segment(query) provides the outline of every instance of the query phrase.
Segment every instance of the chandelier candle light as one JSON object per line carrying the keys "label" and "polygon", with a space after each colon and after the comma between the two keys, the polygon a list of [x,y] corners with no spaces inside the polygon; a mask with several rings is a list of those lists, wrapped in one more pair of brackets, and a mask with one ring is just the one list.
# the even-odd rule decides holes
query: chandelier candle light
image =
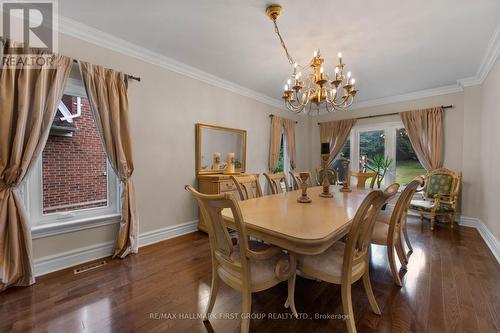
{"label": "chandelier candle light", "polygon": [[[345,110],[351,106],[357,91],[355,88],[355,80],[351,75],[351,71],[344,75],[344,69],[345,65],[342,61],[342,54],[338,52],[338,63],[335,68],[333,77],[329,75],[324,66],[324,59],[321,55],[319,50],[314,51],[313,57],[308,66],[304,67],[298,65],[290,55],[277,26],[277,20],[281,13],[282,6],[274,4],[267,7],[266,13],[273,22],[275,27],[275,31],[287,56],[289,63],[293,67],[291,75],[284,87],[283,97],[286,107],[291,111],[297,113],[303,112],[309,114],[314,111],[318,112],[324,107],[327,112]],[[300,67],[310,72],[304,76],[300,70]],[[315,105],[314,109],[311,107]]]}

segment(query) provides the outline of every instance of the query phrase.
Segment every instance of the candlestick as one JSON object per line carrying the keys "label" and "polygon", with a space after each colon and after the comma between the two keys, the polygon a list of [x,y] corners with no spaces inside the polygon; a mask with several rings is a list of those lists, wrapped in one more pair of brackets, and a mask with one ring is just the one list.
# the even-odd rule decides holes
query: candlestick
{"label": "candlestick", "polygon": [[309,176],[309,172],[300,172],[299,175],[301,182],[300,186],[301,186],[302,191],[302,195],[298,198],[297,197],[297,202],[302,203],[309,203],[313,201],[307,196],[307,186],[308,188],[307,180]]}
{"label": "candlestick", "polygon": [[329,158],[329,154],[321,154],[323,178],[322,182],[323,192],[318,195],[321,197],[325,197],[329,198],[333,197],[333,195],[330,191],[330,184],[328,178],[328,172],[327,165]]}
{"label": "candlestick", "polygon": [[228,152],[227,155],[227,164],[226,168],[225,173],[235,173],[234,157],[234,153],[232,152]]}
{"label": "candlestick", "polygon": [[342,159],[342,164],[344,168],[344,179],[342,183],[342,188],[339,190],[342,192],[349,192],[353,191],[349,188],[350,182],[350,172],[349,167],[350,161],[347,159]]}

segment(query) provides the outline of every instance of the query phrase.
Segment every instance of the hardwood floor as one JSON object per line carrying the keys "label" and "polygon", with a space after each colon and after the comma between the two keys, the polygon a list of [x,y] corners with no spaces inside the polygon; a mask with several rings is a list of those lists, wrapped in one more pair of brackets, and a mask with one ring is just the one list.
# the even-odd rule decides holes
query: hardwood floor
{"label": "hardwood floor", "polygon": [[[220,289],[210,324],[205,324],[195,316],[204,312],[210,289],[211,266],[208,239],[203,233],[194,233],[139,249],[140,254],[121,260],[109,260],[104,267],[75,276],[70,269],[39,277],[35,286],[27,288],[14,288],[0,294],[0,332],[166,332],[239,332],[239,318],[233,319],[241,310],[241,298],[239,293],[224,285]],[[381,317],[372,313],[360,280],[353,287],[354,312],[356,317],[358,332],[500,332],[500,267],[475,229],[462,227],[450,228],[440,225],[431,233],[427,224],[422,231],[418,220],[411,220],[409,226],[414,252],[410,258],[407,274],[402,275],[404,286],[399,289],[393,282],[386,258],[385,247],[372,246],[371,277],[375,295],[382,312]],[[253,295],[251,331],[259,332],[345,332],[345,325],[342,319],[325,319],[342,313],[339,287],[298,277],[295,300],[297,309],[306,319],[292,319],[288,310],[283,307],[287,292],[286,283]]]}

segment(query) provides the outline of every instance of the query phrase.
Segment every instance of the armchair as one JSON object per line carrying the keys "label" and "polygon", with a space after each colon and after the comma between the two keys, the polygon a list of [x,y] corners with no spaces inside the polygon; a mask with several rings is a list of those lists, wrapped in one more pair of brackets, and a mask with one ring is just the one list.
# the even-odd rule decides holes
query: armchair
{"label": "armchair", "polygon": [[425,177],[425,181],[424,186],[421,190],[422,194],[422,199],[416,199],[412,200],[409,209],[420,214],[422,223],[425,216],[430,216],[430,220],[431,230],[434,230],[436,218],[440,216],[448,216],[452,228],[455,221],[457,203],[461,180],[462,175],[461,172],[455,172],[445,168],[439,168],[428,173]]}

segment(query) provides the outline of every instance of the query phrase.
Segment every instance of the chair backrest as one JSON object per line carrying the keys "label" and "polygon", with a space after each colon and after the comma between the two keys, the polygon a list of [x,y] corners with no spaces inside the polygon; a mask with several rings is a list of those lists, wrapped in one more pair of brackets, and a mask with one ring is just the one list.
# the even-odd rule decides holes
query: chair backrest
{"label": "chair backrest", "polygon": [[388,233],[389,237],[389,241],[392,241],[394,232],[398,230],[401,223],[407,216],[407,213],[412,199],[414,195],[420,187],[424,184],[424,180],[422,176],[418,176],[411,181],[411,182],[407,184],[405,188],[401,193],[395,205],[390,219],[389,226],[389,231]]}
{"label": "chair backrest", "polygon": [[[272,194],[276,194],[280,193],[287,192],[289,188],[288,181],[286,175],[282,172],[278,172],[280,173],[275,173],[271,174],[267,173],[263,173],[268,182]],[[283,182],[285,186],[285,189],[283,189],[282,184]]]}
{"label": "chair backrest", "polygon": [[453,197],[458,195],[459,190],[462,176],[460,172],[456,173],[446,168],[439,168],[429,172],[425,177],[425,181],[424,196],[431,199],[435,197],[437,194],[449,197]]}
{"label": "chair backrest", "polygon": [[392,196],[396,194],[397,194],[398,190],[399,190],[400,184],[396,183],[394,183],[388,186],[388,187],[384,189],[384,193],[388,195]]}
{"label": "chair backrest", "polygon": [[[292,186],[293,190],[300,190],[301,188],[301,183],[302,181],[300,177],[300,172],[297,172],[291,171],[289,172],[292,180]],[[311,182],[311,176],[310,172],[306,171],[309,175],[307,182],[309,186]]]}
{"label": "chair backrest", "polygon": [[240,198],[240,200],[246,200],[259,197],[262,197],[262,191],[259,180],[258,175],[234,176],[234,174],[231,178],[235,184],[237,188]]}
{"label": "chair backrest", "polygon": [[376,172],[367,173],[361,172],[351,172],[351,176],[356,178],[357,180],[357,185],[356,183],[357,188],[363,189],[366,188],[366,180],[371,179],[370,185],[369,187],[373,189],[378,175]]}
{"label": "chair backrest", "polygon": [[[338,172],[332,169],[327,169],[326,173],[329,181],[330,185],[336,185],[339,181],[338,176]],[[323,181],[323,176],[324,172],[323,168],[317,166],[316,171],[316,181],[317,185],[321,185]]]}
{"label": "chair backrest", "polygon": [[381,208],[394,194],[387,193],[379,190],[376,190],[369,193],[365,198],[356,212],[351,225],[347,238],[344,255],[342,273],[342,283],[349,283],[352,272],[353,265],[363,261],[368,262],[368,254],[371,241],[371,237],[376,217]]}
{"label": "chair backrest", "polygon": [[[246,255],[248,247],[248,239],[245,226],[242,219],[242,215],[238,203],[232,194],[228,192],[214,195],[203,194],[197,191],[189,184],[184,187],[193,195],[197,202],[207,227],[212,255],[212,260],[216,261],[218,265],[229,266],[233,269],[242,273],[245,277],[249,277],[248,260]],[[239,260],[234,260],[231,255],[234,251],[233,243],[221,213],[226,207],[231,210],[237,228],[238,242],[240,253]]]}

